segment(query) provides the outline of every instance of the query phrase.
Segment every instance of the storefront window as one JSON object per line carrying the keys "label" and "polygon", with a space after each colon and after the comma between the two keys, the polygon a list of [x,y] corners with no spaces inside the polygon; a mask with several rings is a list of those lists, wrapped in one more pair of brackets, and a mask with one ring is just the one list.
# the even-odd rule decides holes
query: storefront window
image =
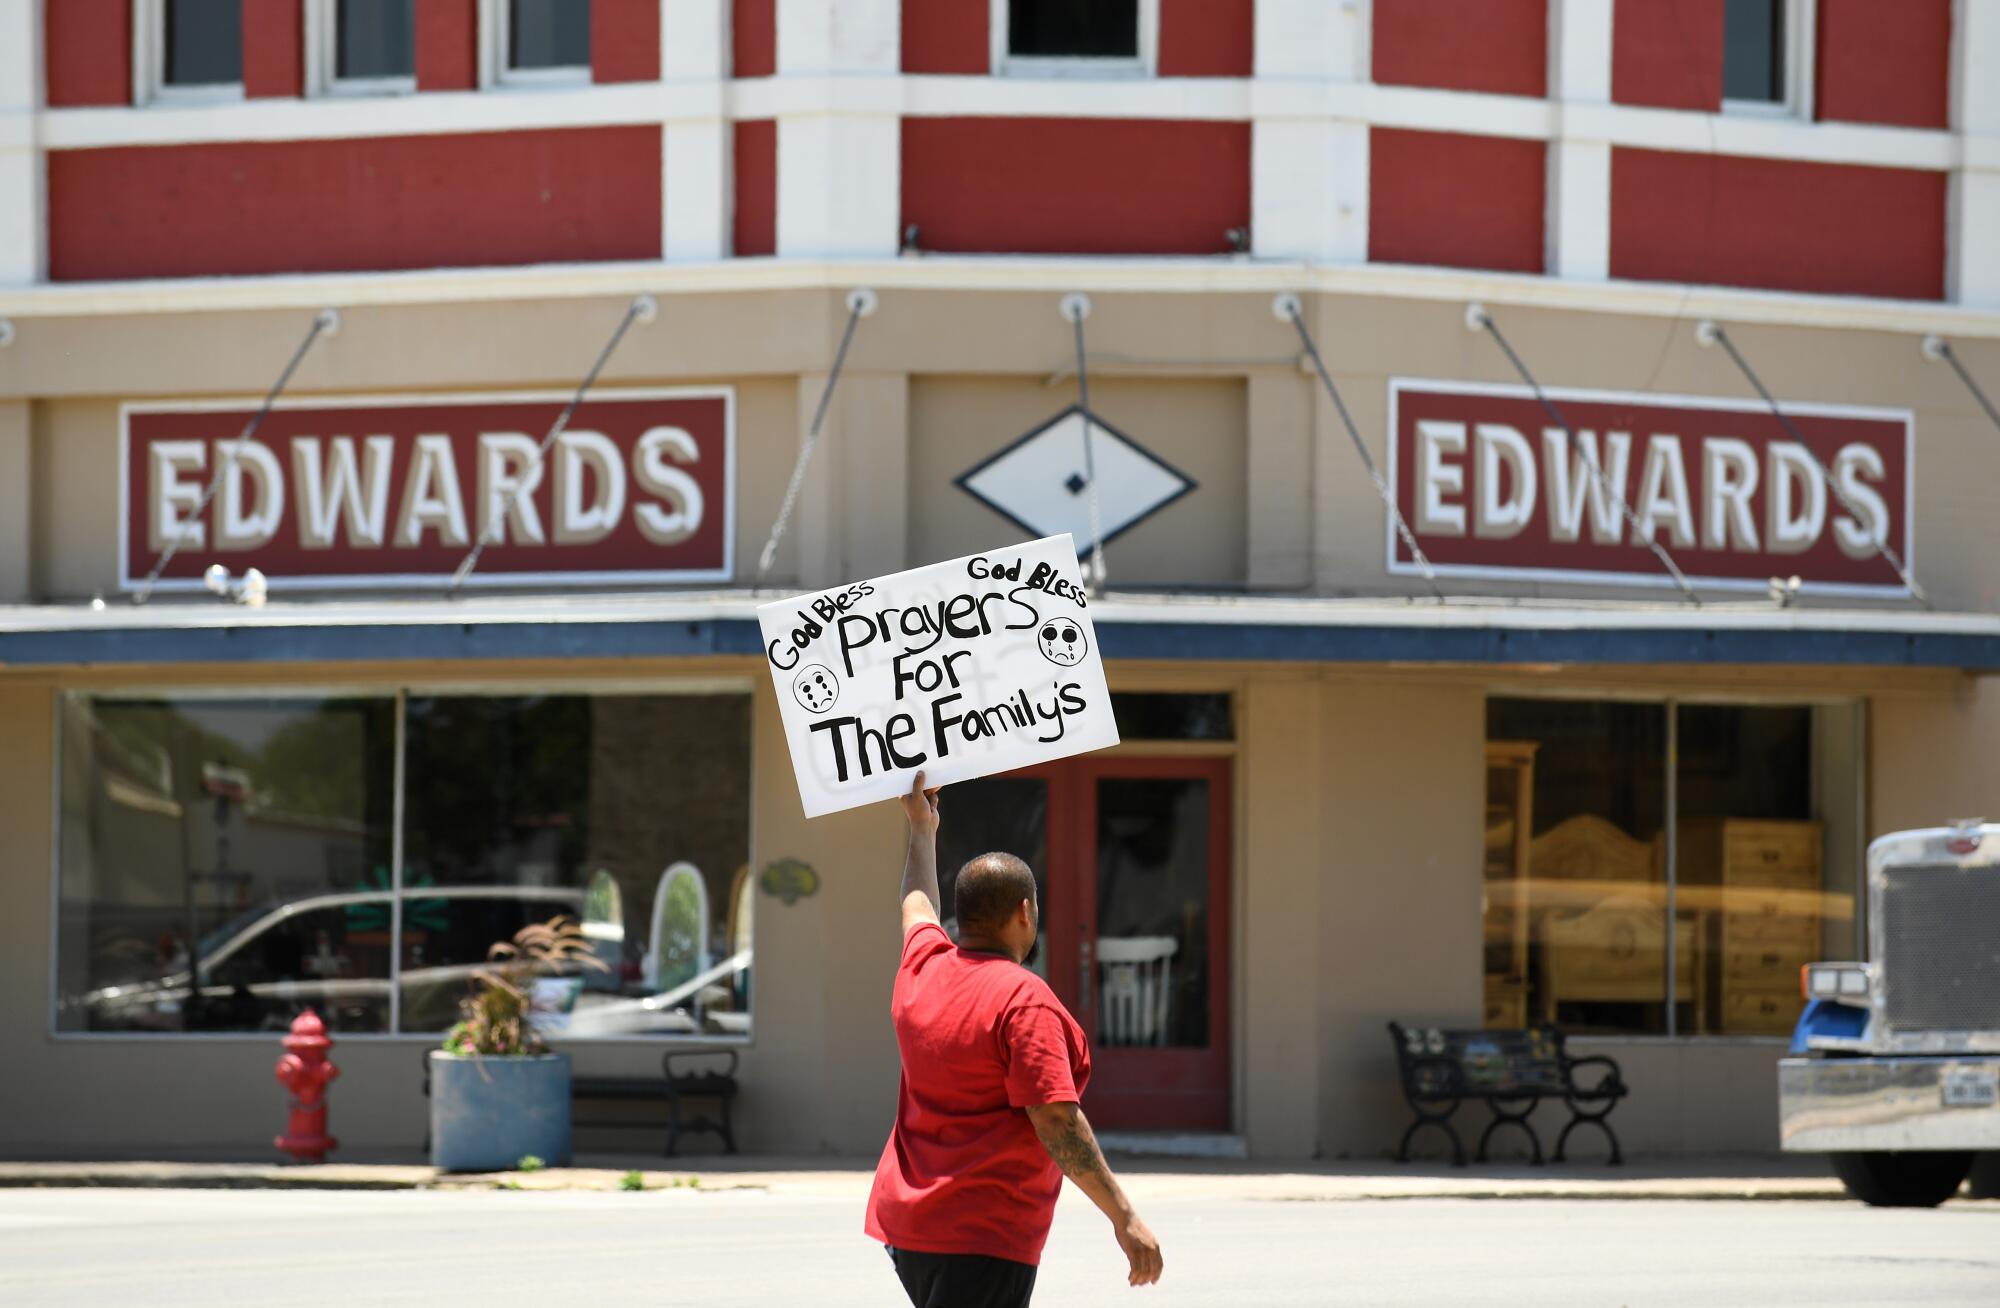
{"label": "storefront window", "polygon": [[1555,1021],[1575,1029],[1665,1033],[1665,962],[1667,945],[1663,775],[1667,713],[1660,704],[1496,699],[1489,701],[1485,902],[1486,1009],[1488,1025],[1507,1027]]}
{"label": "storefront window", "polygon": [[1484,896],[1485,1015],[1490,1027],[1556,1022],[1573,1031],[1649,1035],[1782,1035],[1797,1018],[1801,964],[1852,949],[1860,829],[1858,807],[1859,710],[1854,705],[1764,706],[1495,698],[1489,701]]}
{"label": "storefront window", "polygon": [[528,924],[563,916],[579,923],[604,967],[539,985],[537,1023],[551,1034],[576,1036],[745,1035],[749,1032],[754,884],[748,867],[750,698],[744,694],[409,696],[403,699],[402,872],[395,873],[398,699],[69,698],[63,703],[57,1030],[146,1032],[279,1030],[310,1005],[337,1031],[435,1033],[447,1027],[488,949]]}
{"label": "storefront window", "polygon": [[750,922],[754,890],[748,865],[750,701],[746,695],[410,697],[407,704],[405,859],[400,1020],[404,1031],[435,1031],[450,1024],[469,969],[522,925],[560,915],[578,919],[605,967],[582,972],[569,987],[551,987],[546,1026],[575,1035],[748,1034],[751,973]]}
{"label": "storefront window", "polygon": [[390,1026],[390,896],[395,704],[391,699],[71,699],[63,704],[57,1026],[62,1031],[266,1031],[283,1029],[308,1004],[340,1032],[382,1032]]}

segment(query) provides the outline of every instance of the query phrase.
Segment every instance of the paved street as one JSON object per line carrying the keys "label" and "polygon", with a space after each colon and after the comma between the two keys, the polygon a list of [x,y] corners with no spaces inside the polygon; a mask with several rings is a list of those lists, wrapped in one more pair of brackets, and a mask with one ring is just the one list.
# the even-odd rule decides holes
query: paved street
{"label": "paved street", "polygon": [[[718,1192],[320,1192],[19,1189],[0,1192],[0,1303],[46,1306],[189,1305],[519,1304],[892,1305],[900,1300],[884,1256],[859,1236],[859,1180]],[[1959,1202],[1935,1211],[1874,1211],[1843,1202],[1507,1199],[1331,1200],[1205,1193],[1195,1178],[1135,1176],[1132,1190],[1165,1245],[1167,1277],[1155,1290],[1124,1288],[1117,1253],[1100,1218],[1072,1192],[1066,1194],[1041,1277],[1038,1304],[1234,1305],[1410,1304],[1745,1305],[1865,1304],[1990,1305],[2000,1301],[2000,1204]]]}

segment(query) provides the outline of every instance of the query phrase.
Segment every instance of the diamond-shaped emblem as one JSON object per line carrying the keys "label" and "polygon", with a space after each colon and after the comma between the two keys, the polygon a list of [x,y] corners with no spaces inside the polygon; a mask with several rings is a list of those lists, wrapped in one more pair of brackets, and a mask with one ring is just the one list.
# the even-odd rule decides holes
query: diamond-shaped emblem
{"label": "diamond-shaped emblem", "polygon": [[[955,484],[1035,537],[1069,532],[1080,553],[1092,546],[1089,486],[1084,440],[1085,414],[1074,404],[960,476]],[[1198,487],[1190,478],[1099,418],[1092,417],[1091,454],[1098,480],[1099,516],[1106,542]]]}

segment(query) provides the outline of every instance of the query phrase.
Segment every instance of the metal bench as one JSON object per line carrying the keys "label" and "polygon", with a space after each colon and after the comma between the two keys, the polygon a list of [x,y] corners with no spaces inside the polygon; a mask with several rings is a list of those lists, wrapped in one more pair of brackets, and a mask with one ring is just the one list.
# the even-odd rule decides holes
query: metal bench
{"label": "metal bench", "polygon": [[[682,1134],[711,1133],[718,1135],[727,1154],[737,1153],[730,1111],[738,1090],[735,1074],[739,1057],[734,1050],[707,1051],[680,1050],[663,1053],[660,1077],[571,1076],[571,1100],[610,1100],[624,1102],[664,1102],[667,1109],[665,1156],[673,1156]],[[653,1128],[660,1125],[658,1118],[595,1118],[573,1121],[572,1128]],[[423,1094],[430,1096],[429,1051],[425,1051]],[[719,1067],[696,1068],[689,1066],[694,1060],[725,1059]],[[714,1106],[697,1115],[690,1111],[689,1102]],[[424,1149],[430,1148],[427,1130]]]}
{"label": "metal bench", "polygon": [[[735,1051],[674,1051],[663,1054],[661,1077],[572,1077],[572,1099],[664,1102],[667,1106],[667,1133],[664,1154],[673,1157],[682,1134],[713,1133],[721,1139],[726,1153],[736,1154],[730,1108],[739,1089],[735,1077],[739,1057]],[[591,1119],[573,1123],[579,1127],[633,1127],[658,1125],[657,1119],[649,1121]],[[702,1059],[724,1059],[719,1067],[694,1068],[688,1064]],[[690,1111],[690,1101],[709,1106],[698,1115]]]}
{"label": "metal bench", "polygon": [[[1609,1164],[1622,1164],[1621,1145],[1606,1118],[1628,1091],[1617,1063],[1607,1056],[1568,1057],[1563,1033],[1552,1025],[1512,1030],[1458,1030],[1405,1026],[1391,1021],[1387,1026],[1395,1047],[1403,1093],[1416,1118],[1406,1130],[1397,1150],[1397,1162],[1407,1162],[1411,1140],[1426,1127],[1440,1128],[1452,1142],[1454,1166],[1466,1166],[1465,1149],[1450,1119],[1465,1100],[1484,1100],[1493,1116],[1478,1141],[1475,1159],[1485,1163],[1490,1140],[1501,1127],[1517,1126],[1528,1136],[1535,1166],[1544,1162],[1540,1139],[1528,1118],[1543,1099],[1562,1099],[1571,1114],[1560,1135],[1551,1161],[1564,1162],[1568,1137],[1580,1126],[1591,1125],[1602,1131],[1610,1146]],[[1587,1086],[1578,1082],[1577,1071],[1596,1068],[1596,1080]]]}

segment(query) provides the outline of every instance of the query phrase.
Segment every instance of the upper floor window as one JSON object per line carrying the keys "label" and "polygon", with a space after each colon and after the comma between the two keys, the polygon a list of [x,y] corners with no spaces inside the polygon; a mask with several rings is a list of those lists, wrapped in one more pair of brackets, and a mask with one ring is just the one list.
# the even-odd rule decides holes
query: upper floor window
{"label": "upper floor window", "polygon": [[1147,75],[1153,70],[1158,18],[1158,0],[993,0],[992,35],[995,72],[1033,76],[1072,76]]}
{"label": "upper floor window", "polygon": [[1810,116],[1813,5],[1795,0],[1725,0],[1723,100],[1728,111]]}
{"label": "upper floor window", "polygon": [[242,94],[242,0],[143,0],[134,10],[137,55],[133,65],[138,83],[134,95],[139,104],[160,100],[233,98]]}
{"label": "upper floor window", "polygon": [[495,79],[502,83],[522,83],[588,80],[591,61],[591,6],[589,0],[498,0],[495,7],[497,21],[492,26],[496,38]]}
{"label": "upper floor window", "polygon": [[414,0],[321,0],[315,19],[316,83],[321,89],[339,92],[376,93],[415,90]]}

